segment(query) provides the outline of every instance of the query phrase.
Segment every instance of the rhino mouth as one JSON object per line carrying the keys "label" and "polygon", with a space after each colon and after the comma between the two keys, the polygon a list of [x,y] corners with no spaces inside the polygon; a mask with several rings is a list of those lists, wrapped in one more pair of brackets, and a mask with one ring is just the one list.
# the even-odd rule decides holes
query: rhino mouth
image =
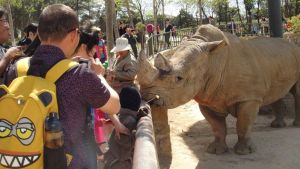
{"label": "rhino mouth", "polygon": [[18,155],[6,154],[0,153],[0,162],[1,166],[8,168],[23,168],[28,166],[34,163],[39,159],[41,155],[40,154],[26,155]]}
{"label": "rhino mouth", "polygon": [[160,94],[151,92],[145,90],[141,92],[143,100],[144,100],[150,104],[150,105],[165,106],[166,104],[164,97],[163,98]]}

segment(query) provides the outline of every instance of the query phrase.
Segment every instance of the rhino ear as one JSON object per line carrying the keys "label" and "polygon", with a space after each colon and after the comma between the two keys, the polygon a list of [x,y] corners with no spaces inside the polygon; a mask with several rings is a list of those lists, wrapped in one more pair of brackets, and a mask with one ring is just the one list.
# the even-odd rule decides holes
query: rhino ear
{"label": "rhino ear", "polygon": [[160,53],[158,53],[154,61],[154,65],[156,68],[165,72],[170,72],[172,67],[171,66],[170,61],[164,56]]}
{"label": "rhino ear", "polygon": [[219,41],[207,42],[206,46],[207,44],[207,51],[212,52],[219,48],[220,48],[227,45],[225,41],[223,40]]}

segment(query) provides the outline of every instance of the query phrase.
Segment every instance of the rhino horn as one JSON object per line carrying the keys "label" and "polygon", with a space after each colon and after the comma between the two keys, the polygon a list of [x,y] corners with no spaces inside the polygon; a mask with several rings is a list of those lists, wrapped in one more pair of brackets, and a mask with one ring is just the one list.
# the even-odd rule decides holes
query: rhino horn
{"label": "rhino horn", "polygon": [[172,68],[171,64],[170,63],[169,59],[168,59],[160,53],[158,53],[154,61],[154,66],[158,69],[165,72],[170,72]]}
{"label": "rhino horn", "polygon": [[137,79],[140,85],[147,85],[151,84],[158,75],[159,71],[152,65],[146,56],[146,55],[143,49],[139,54],[138,61],[138,68],[139,70],[137,75]]}

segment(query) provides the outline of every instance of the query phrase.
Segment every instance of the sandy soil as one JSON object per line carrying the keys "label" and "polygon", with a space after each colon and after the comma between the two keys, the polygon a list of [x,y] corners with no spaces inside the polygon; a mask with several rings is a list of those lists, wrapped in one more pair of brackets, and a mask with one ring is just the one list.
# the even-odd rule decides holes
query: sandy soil
{"label": "sandy soil", "polygon": [[[227,139],[227,143],[230,149],[229,152],[222,155],[213,155],[205,152],[207,145],[214,139],[209,125],[200,112],[197,104],[193,101],[189,102],[189,103],[168,111],[170,128],[171,128],[171,136],[173,160],[170,168],[173,169],[300,169],[300,129],[292,126],[292,118],[286,118],[287,127],[280,129],[275,129],[268,127],[273,118],[273,115],[259,115],[254,127],[252,137],[257,149],[256,153],[241,156],[234,153],[232,149],[237,140],[235,129],[235,118],[228,116],[227,121],[228,134]],[[161,168],[164,169],[163,165]]]}

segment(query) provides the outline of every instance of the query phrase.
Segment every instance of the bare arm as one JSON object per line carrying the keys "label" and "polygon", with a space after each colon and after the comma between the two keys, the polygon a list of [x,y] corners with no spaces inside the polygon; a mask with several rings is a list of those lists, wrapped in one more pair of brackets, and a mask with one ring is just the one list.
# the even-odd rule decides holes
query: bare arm
{"label": "bare arm", "polygon": [[109,115],[109,117],[113,123],[115,127],[117,137],[120,139],[120,133],[124,134],[129,135],[130,132],[128,128],[127,128],[120,122],[118,117],[116,116],[118,115],[113,114],[115,115]]}
{"label": "bare arm", "polygon": [[116,114],[120,111],[120,104],[119,97],[116,91],[110,87],[105,79],[102,75],[97,76],[101,79],[101,81],[109,91],[110,93],[110,97],[106,104],[99,108],[103,111],[111,115]]}
{"label": "bare arm", "polygon": [[12,48],[8,49],[4,56],[0,61],[0,74],[1,76],[4,72],[6,68],[10,62],[16,55],[19,51],[20,52],[19,48],[17,47],[10,47]]}

